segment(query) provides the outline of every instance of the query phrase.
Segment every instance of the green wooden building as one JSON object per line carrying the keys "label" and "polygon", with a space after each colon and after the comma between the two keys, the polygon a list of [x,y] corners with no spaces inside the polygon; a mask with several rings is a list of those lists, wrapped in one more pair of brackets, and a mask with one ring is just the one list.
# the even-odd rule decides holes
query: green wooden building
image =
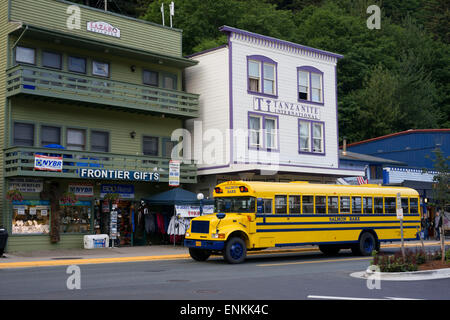
{"label": "green wooden building", "polygon": [[[104,199],[120,196],[121,221],[118,227],[122,245],[143,244],[142,221],[138,219],[138,204],[141,199],[169,189],[169,163],[172,149],[179,142],[170,140],[174,129],[183,128],[185,120],[197,117],[199,110],[199,95],[183,91],[183,70],[197,63],[182,56],[182,34],[180,30],[60,0],[1,0],[0,8],[0,140],[3,150],[0,154],[2,199],[0,217],[0,222],[9,232],[7,251],[42,250],[53,248],[82,248],[84,235],[102,233],[112,202]],[[197,170],[194,164],[181,163],[180,185],[196,183]]]}

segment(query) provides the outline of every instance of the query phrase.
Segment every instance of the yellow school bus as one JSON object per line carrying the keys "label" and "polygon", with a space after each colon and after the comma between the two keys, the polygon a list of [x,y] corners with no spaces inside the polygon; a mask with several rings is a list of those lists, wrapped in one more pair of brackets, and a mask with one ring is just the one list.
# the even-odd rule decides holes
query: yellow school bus
{"label": "yellow school bus", "polygon": [[185,246],[189,248],[190,256],[197,261],[205,261],[212,254],[222,254],[228,263],[240,263],[245,260],[247,251],[275,247],[310,245],[317,245],[324,254],[336,254],[341,249],[351,249],[355,255],[370,255],[373,250],[379,250],[380,242],[396,241],[401,239],[400,221],[397,217],[397,194],[400,194],[403,213],[404,240],[415,240],[420,226],[421,217],[418,192],[414,189],[401,187],[384,187],[376,185],[338,185],[316,184],[304,182],[292,182],[286,183],[247,181],[229,181],[216,186],[214,190],[215,214],[202,216],[193,219],[185,237]]}

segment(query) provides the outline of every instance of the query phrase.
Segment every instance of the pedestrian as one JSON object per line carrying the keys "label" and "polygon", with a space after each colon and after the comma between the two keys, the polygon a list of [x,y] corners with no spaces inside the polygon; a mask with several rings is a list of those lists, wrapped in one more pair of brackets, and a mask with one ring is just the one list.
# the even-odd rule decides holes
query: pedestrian
{"label": "pedestrian", "polygon": [[437,212],[436,212],[434,228],[435,228],[436,236],[436,240],[439,241],[440,239],[440,229],[442,225],[442,216],[440,210],[440,208],[438,208]]}
{"label": "pedestrian", "polygon": [[429,221],[428,217],[423,217],[421,223],[422,230],[423,232],[423,238],[424,240],[428,240],[429,234],[428,236]]}

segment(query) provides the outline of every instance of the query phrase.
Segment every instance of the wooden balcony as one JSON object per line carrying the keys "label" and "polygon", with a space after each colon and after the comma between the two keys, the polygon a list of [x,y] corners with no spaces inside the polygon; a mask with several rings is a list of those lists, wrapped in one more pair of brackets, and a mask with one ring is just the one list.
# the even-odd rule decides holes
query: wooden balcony
{"label": "wooden balcony", "polygon": [[110,80],[98,77],[88,76],[45,68],[25,65],[18,65],[6,71],[6,93],[7,97],[23,94],[60,100],[75,104],[100,106],[118,108],[124,110],[144,112],[159,115],[163,114],[168,116],[186,118],[193,118],[198,117],[199,107],[199,95],[180,91]]}
{"label": "wooden balcony", "polygon": [[[5,150],[5,164],[4,168],[6,177],[16,177],[20,176],[37,177],[68,178],[83,178],[102,179],[102,177],[97,177],[85,175],[90,169],[90,172],[120,171],[139,172],[140,177],[145,176],[145,173],[158,173],[160,178],[156,181],[163,182],[169,182],[169,163],[170,159],[153,157],[106,153],[99,153],[84,151],[75,151],[62,149],[23,147],[12,147]],[[62,157],[63,165],[60,171],[39,170],[35,168],[35,155],[55,157]],[[181,163],[180,172],[180,183],[196,183],[197,170],[195,164],[187,164]],[[117,180],[123,180],[124,176],[117,175]],[[129,180],[139,181],[131,176]],[[110,174],[108,180],[110,180]]]}

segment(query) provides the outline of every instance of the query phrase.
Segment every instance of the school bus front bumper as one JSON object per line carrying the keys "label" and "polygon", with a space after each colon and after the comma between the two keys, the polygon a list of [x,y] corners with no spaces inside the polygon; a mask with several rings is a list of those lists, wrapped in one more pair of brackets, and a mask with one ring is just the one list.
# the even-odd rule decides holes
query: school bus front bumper
{"label": "school bus front bumper", "polygon": [[225,241],[215,240],[203,240],[189,239],[185,239],[184,244],[184,246],[190,248],[194,248],[210,250],[219,251],[224,249]]}

